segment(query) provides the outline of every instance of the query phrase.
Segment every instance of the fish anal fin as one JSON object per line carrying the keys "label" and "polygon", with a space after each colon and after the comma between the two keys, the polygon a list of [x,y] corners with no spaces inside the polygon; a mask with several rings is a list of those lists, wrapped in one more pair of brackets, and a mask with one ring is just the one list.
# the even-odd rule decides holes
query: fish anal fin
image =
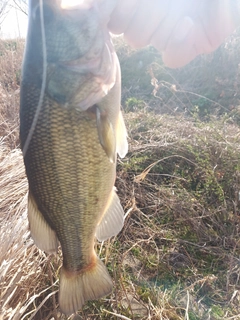
{"label": "fish anal fin", "polygon": [[84,303],[89,300],[95,300],[107,295],[111,293],[113,284],[110,276],[105,266],[101,260],[96,256],[94,258],[95,261],[90,266],[79,272],[70,272],[66,270],[62,267],[60,278],[59,305],[62,312],[68,315],[72,314],[81,309]]}
{"label": "fish anal fin", "polygon": [[116,188],[113,188],[112,192],[109,198],[107,206],[104,214],[97,228],[96,232],[96,236],[99,241],[104,241],[109,238],[118,234],[121,230],[123,226],[124,222],[124,212],[119,199],[114,189]]}
{"label": "fish anal fin", "polygon": [[51,228],[46,221],[42,214],[38,209],[37,205],[31,193],[29,193],[28,200],[28,216],[30,232],[36,246],[40,249],[46,252],[51,253],[57,252],[58,244],[58,240],[55,231],[51,229]]}
{"label": "fish anal fin", "polygon": [[121,111],[120,110],[117,125],[117,132],[116,137],[117,143],[116,141],[117,147],[116,145],[116,150],[118,154],[121,158],[124,158],[128,151],[127,130],[124,121],[123,116]]}
{"label": "fish anal fin", "polygon": [[99,139],[102,146],[106,153],[106,154],[111,162],[114,163],[116,160],[116,137],[114,131],[113,125],[112,124],[109,120],[106,114],[101,114],[101,113],[98,107],[97,108],[97,127]]}

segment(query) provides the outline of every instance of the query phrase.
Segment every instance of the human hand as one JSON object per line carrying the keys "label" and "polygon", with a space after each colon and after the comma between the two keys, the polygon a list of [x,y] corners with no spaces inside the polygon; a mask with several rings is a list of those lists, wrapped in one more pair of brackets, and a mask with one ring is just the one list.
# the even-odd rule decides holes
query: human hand
{"label": "human hand", "polygon": [[183,66],[195,58],[199,54],[212,52],[222,43],[227,36],[231,34],[240,23],[240,0],[159,0],[118,0],[115,8],[111,15],[110,21],[108,26],[111,32],[117,34],[124,33],[125,38],[130,45],[137,48],[151,44],[159,50],[162,54],[164,63],[168,66],[174,68]]}

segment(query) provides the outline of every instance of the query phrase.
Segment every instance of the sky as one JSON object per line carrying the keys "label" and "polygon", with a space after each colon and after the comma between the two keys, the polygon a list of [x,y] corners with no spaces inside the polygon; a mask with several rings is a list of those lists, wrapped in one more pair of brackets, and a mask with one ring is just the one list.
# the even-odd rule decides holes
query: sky
{"label": "sky", "polygon": [[24,38],[26,37],[27,29],[27,16],[19,10],[14,8],[11,8],[6,15],[0,27],[0,38]]}

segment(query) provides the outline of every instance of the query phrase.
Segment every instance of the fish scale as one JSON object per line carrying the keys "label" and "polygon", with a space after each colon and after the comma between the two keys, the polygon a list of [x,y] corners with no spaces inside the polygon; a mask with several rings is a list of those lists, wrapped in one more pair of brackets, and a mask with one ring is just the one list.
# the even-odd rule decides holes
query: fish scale
{"label": "fish scale", "polygon": [[[68,265],[68,257],[70,256],[71,248],[68,244],[68,238],[65,239],[62,234],[61,229],[69,228],[70,222],[74,217],[77,206],[81,218],[78,225],[79,232],[87,235],[95,233],[96,226],[92,225],[88,226],[89,217],[95,219],[101,216],[110,193],[115,176],[115,166],[108,159],[99,142],[96,125],[96,120],[86,112],[80,112],[73,108],[69,109],[65,109],[58,105],[44,102],[33,137],[28,149],[25,162],[31,157],[30,170],[26,167],[31,194],[39,205],[39,209],[44,213],[51,226],[53,225],[59,240],[65,244],[63,248],[63,256],[67,256],[66,265]],[[85,243],[85,238],[82,241],[74,245],[74,253],[75,261],[84,260],[81,255],[75,253],[81,252],[81,243]],[[95,192],[95,196],[92,198],[92,190],[97,188],[101,193]],[[36,105],[36,103],[29,100],[29,106]],[[36,168],[41,168],[41,175],[36,170]],[[51,113],[45,109],[51,107]],[[51,195],[53,190],[54,202]],[[88,147],[90,140],[92,147]],[[24,106],[28,108],[27,101]],[[81,212],[86,213],[81,217]],[[97,196],[98,202],[94,202]],[[68,212],[67,218],[64,212]],[[64,219],[58,218],[64,215]],[[56,202],[57,207],[53,206]],[[46,124],[42,127],[42,123]],[[85,139],[81,139],[84,135]],[[47,139],[48,143],[44,143]],[[92,212],[93,206],[95,210]]]}

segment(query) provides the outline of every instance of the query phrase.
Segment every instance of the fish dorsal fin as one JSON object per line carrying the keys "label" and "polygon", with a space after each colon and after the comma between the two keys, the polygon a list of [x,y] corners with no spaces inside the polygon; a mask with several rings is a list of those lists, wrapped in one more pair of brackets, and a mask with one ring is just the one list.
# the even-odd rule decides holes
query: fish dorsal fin
{"label": "fish dorsal fin", "polygon": [[119,199],[114,189],[113,189],[111,194],[109,198],[108,204],[102,219],[97,227],[96,234],[97,239],[100,241],[104,241],[113,236],[117,235],[121,230],[123,226],[124,222],[124,212]]}
{"label": "fish dorsal fin", "polygon": [[127,131],[126,128],[121,110],[119,113],[116,135],[118,137],[116,138],[117,142],[116,150],[118,154],[121,158],[124,158],[128,151]]}
{"label": "fish dorsal fin", "polygon": [[32,237],[37,247],[42,250],[49,253],[57,252],[58,244],[58,240],[55,231],[52,229],[50,227],[46,221],[42,214],[38,209],[37,205],[31,193],[29,193],[28,200],[28,216],[30,231]]}
{"label": "fish dorsal fin", "polygon": [[113,164],[116,160],[116,138],[113,126],[106,115],[101,113],[98,107],[97,108],[97,113],[96,111],[97,117],[97,126],[98,134],[100,142],[108,157]]}

